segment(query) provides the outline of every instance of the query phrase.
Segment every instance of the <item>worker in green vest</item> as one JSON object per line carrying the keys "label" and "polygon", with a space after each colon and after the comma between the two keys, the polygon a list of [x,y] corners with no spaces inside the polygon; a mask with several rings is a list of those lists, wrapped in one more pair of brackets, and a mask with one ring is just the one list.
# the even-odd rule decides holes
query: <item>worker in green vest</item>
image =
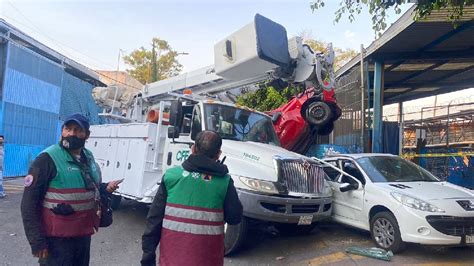
{"label": "worker in green vest", "polygon": [[226,166],[218,161],[221,151],[222,140],[218,133],[211,131],[203,131],[197,134],[195,143],[192,147],[192,153],[181,166],[174,167],[166,171],[148,214],[146,227],[142,240],[142,246],[143,254],[141,262],[143,266],[156,266],[156,248],[160,243],[160,252],[159,265],[223,265],[224,251],[224,222],[232,225],[240,223],[242,216],[242,206]]}
{"label": "worker in green vest", "polygon": [[84,266],[89,265],[91,236],[98,227],[100,220],[100,195],[106,193],[113,193],[118,187],[119,181],[112,181],[108,183],[101,183],[100,171],[91,152],[84,148],[85,142],[90,135],[88,119],[80,114],[74,114],[66,118],[62,127],[60,143],[49,147],[45,150],[34,160],[24,181],[25,188],[21,205],[21,212],[26,236],[29,242],[34,256],[39,258],[40,265],[73,265]]}

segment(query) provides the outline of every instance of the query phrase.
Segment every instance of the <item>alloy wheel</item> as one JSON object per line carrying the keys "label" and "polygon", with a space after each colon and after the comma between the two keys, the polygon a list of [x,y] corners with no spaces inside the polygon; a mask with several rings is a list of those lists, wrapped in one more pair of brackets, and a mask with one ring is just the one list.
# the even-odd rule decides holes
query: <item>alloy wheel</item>
{"label": "alloy wheel", "polygon": [[375,222],[373,226],[373,232],[375,240],[380,246],[384,248],[388,248],[393,245],[393,244],[395,240],[395,231],[393,226],[390,221],[384,218],[380,218],[375,221]]}

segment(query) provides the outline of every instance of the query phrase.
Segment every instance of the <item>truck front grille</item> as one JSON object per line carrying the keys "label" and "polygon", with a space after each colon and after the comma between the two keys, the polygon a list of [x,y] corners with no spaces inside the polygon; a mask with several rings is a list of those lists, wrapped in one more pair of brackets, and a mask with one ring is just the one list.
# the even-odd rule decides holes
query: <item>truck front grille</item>
{"label": "truck front grille", "polygon": [[464,217],[446,216],[442,216],[432,215],[425,218],[431,226],[440,232],[448,235],[457,236],[470,235],[474,235],[474,217]]}
{"label": "truck front grille", "polygon": [[287,187],[289,193],[290,192],[308,194],[321,193],[323,190],[324,182],[324,178],[325,174],[322,168],[317,162],[304,159],[286,159],[284,160],[277,160],[279,167],[279,178],[281,183]]}

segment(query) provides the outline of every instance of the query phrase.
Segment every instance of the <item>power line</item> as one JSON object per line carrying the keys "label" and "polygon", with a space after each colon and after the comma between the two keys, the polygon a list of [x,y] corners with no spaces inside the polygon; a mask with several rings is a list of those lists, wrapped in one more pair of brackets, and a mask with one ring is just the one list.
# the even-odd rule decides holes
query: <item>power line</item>
{"label": "power line", "polygon": [[[73,48],[66,45],[49,36],[45,34],[39,29],[35,26],[34,27],[34,23],[30,20],[17,8],[8,0],[6,1],[28,22],[32,25],[33,25],[32,27],[25,24],[9,16],[4,16],[14,21],[40,34],[54,42],[60,49],[64,49],[64,47],[65,47],[72,50],[73,51],[97,62],[108,66],[110,67],[112,66],[107,64],[109,63],[105,63],[99,60],[93,58],[78,51]],[[102,76],[112,81],[122,85],[140,90],[142,89],[125,83],[106,75],[101,73],[86,66],[83,66],[90,70],[101,76]],[[61,51],[66,54],[68,54],[66,50]]]}
{"label": "power line", "polygon": [[[83,65],[83,67],[99,75],[107,78],[112,81],[116,82],[116,83],[124,85],[128,87],[134,88],[140,90],[142,89],[129,84],[127,84],[104,74],[100,73],[99,71],[95,70]],[[6,38],[11,42],[15,43],[16,45],[23,46],[23,44],[19,43],[12,39],[5,36],[2,37],[5,38]]]}
{"label": "power line", "polygon": [[41,30],[35,26],[35,24],[16,7],[8,0],[7,1],[11,7],[21,15],[28,23],[32,25],[32,27],[30,27],[24,24],[13,18],[8,16],[11,19],[21,24],[43,36],[47,38],[62,49],[65,54],[67,54],[67,51],[63,49],[65,48],[64,47],[71,50],[76,53],[88,58],[97,63],[103,64],[104,65],[113,69],[114,68],[112,65],[91,57],[67,45],[51,37],[46,34]]}

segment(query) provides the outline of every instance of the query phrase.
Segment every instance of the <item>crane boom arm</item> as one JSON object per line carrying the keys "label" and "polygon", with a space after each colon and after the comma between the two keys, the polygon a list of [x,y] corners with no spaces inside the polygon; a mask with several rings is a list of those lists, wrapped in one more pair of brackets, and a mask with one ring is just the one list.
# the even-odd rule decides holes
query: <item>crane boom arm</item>
{"label": "crane boom arm", "polygon": [[206,67],[190,72],[179,75],[171,78],[146,85],[142,91],[142,95],[143,99],[149,102],[157,102],[173,97],[168,93],[175,92],[180,92],[185,89],[191,89],[195,95],[208,95],[230,90],[235,88],[239,88],[254,84],[271,79],[272,79],[272,73],[265,73],[249,78],[242,80],[228,80],[215,74],[214,65],[211,65]]}

